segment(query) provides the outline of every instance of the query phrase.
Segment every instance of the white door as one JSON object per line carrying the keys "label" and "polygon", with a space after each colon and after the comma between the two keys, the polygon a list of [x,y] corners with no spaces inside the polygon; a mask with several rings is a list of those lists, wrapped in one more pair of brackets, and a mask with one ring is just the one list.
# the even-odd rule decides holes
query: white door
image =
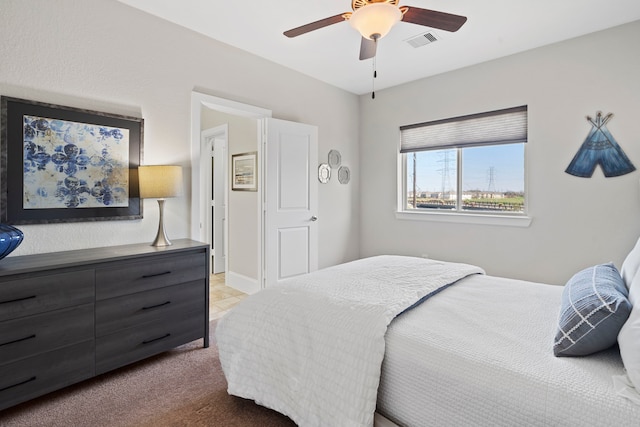
{"label": "white door", "polygon": [[226,220],[227,216],[227,187],[228,179],[227,175],[228,165],[227,149],[228,143],[228,125],[224,124],[201,132],[201,146],[200,167],[203,172],[202,186],[206,203],[204,212],[203,231],[204,240],[210,244],[212,262],[210,263],[211,273],[218,274],[226,271],[226,262],[228,229]]}
{"label": "white door", "polygon": [[278,283],[282,279],[318,270],[318,225],[321,220],[318,216],[318,186],[317,173],[318,145],[318,129],[314,126],[274,119],[265,119],[266,139],[264,146],[265,161],[264,222],[264,267],[264,287]]}
{"label": "white door", "polygon": [[214,141],[212,154],[213,182],[212,216],[213,230],[213,245],[215,249],[213,259],[213,265],[212,269],[214,274],[225,272],[227,245],[226,247],[227,237],[226,215],[227,205],[226,199],[227,177],[227,143],[226,138],[222,138],[216,137]]}

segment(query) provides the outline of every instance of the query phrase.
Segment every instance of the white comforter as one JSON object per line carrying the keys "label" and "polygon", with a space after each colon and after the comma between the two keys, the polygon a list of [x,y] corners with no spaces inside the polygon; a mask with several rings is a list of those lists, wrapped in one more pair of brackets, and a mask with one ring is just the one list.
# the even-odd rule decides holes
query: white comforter
{"label": "white comforter", "polygon": [[440,294],[396,318],[389,327],[386,336],[386,353],[383,363],[377,411],[401,426],[496,427],[529,426],[533,427],[640,426],[640,406],[618,395],[611,378],[625,373],[617,347],[585,357],[554,357],[553,346],[563,287],[482,275],[474,275],[466,278]]}
{"label": "white comforter", "polygon": [[479,267],[463,264],[439,262],[420,258],[393,256],[378,256],[336,266],[292,279],[283,284],[263,290],[247,298],[219,321],[216,334],[222,367],[228,382],[228,393],[253,400],[288,416],[300,426],[372,426],[382,363],[385,350],[385,333],[391,320],[406,309],[466,276],[485,273]]}

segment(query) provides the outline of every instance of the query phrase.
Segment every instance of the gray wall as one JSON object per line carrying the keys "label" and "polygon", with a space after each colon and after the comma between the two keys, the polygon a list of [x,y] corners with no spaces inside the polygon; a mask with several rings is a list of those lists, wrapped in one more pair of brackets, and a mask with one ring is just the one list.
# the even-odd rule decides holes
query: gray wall
{"label": "gray wall", "polygon": [[[359,254],[359,233],[358,97],[293,71],[142,12],[114,0],[1,0],[0,8],[0,94],[75,107],[143,117],[145,121],[144,162],[148,164],[179,164],[183,166],[187,189],[190,185],[191,92],[195,91],[271,110],[276,118],[312,124],[319,127],[319,154],[321,159],[332,148],[339,148],[354,173],[349,186],[341,186],[335,181],[320,187],[320,234],[319,263],[321,267],[357,258]],[[158,210],[156,200],[146,200],[144,204],[144,219],[136,221],[105,221],[94,223],[19,226],[25,232],[25,240],[13,255],[152,241],[157,230]],[[168,200],[165,207],[166,230],[172,240],[190,236],[190,190],[183,197]]]}
{"label": "gray wall", "polygon": [[[591,179],[579,179],[563,172],[590,129],[584,117],[600,110],[616,114],[608,127],[634,163],[640,168],[640,133],[636,124],[640,108],[640,59],[635,44],[640,38],[639,22],[378,92],[374,101],[367,95],[358,97],[111,0],[2,0],[0,7],[0,94],[145,118],[144,162],[184,165],[187,188],[190,183],[190,97],[192,90],[272,110],[274,117],[319,126],[319,159],[323,159],[331,148],[338,149],[352,172],[352,183],[343,186],[334,179],[320,187],[320,267],[379,253],[429,254],[435,258],[478,263],[490,273],[562,284],[577,269],[598,262],[614,261],[618,266],[640,233],[640,198],[639,171],[619,178],[604,179],[599,169]],[[518,228],[396,220],[397,146],[400,125],[524,104],[529,106],[529,143],[527,149],[531,227]],[[144,202],[144,220],[22,226],[26,239],[14,254],[25,254],[88,247],[152,241],[157,228],[157,202],[150,200]],[[166,205],[166,228],[172,239],[190,236],[190,194],[188,190],[183,197],[169,200]]]}
{"label": "gray wall", "polygon": [[[592,128],[584,116],[614,112],[608,128],[636,167],[640,168],[640,60],[637,43],[640,39],[640,21],[630,24],[378,92],[375,100],[361,96],[361,256],[383,253],[426,254],[433,258],[474,263],[483,267],[491,274],[561,284],[581,268],[597,263],[612,261],[619,267],[640,233],[640,171],[616,178],[604,178],[599,167],[591,179],[577,178],[563,172]],[[400,220],[395,218],[397,189],[399,126],[528,104],[529,126],[529,142],[526,149],[530,227],[522,228]]]}

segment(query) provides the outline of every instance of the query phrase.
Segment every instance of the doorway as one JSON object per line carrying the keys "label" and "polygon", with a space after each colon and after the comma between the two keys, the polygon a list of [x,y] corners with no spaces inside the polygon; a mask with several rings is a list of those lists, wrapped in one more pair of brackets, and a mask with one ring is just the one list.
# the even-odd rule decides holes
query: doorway
{"label": "doorway", "polygon": [[[232,122],[234,117],[256,122],[252,136],[257,141],[262,140],[262,119],[270,117],[272,111],[196,92],[191,93],[191,122],[192,126],[191,137],[191,162],[192,166],[191,177],[191,238],[205,243],[215,239],[214,220],[210,222],[209,218],[215,215],[212,209],[212,188],[216,185],[211,183],[211,169],[215,169],[215,164],[211,164],[210,150],[202,141],[201,135],[203,128],[209,126],[204,123],[207,115],[222,113],[219,116],[227,116]],[[262,178],[258,177],[258,193],[246,194],[229,194],[229,180],[226,185],[226,207],[225,224],[228,230],[227,234],[222,234],[226,248],[225,255],[225,279],[227,285],[248,294],[257,292],[261,287],[262,279],[262,243],[255,244],[255,239],[259,240],[262,233],[262,204],[257,202],[262,199]],[[230,216],[235,215],[229,211],[240,196],[240,204],[247,202],[252,208],[240,210],[240,216],[245,216],[247,221],[253,221],[250,228],[258,231],[247,238],[242,235],[245,230],[235,231]],[[228,163],[232,152],[233,138],[239,139],[238,135],[228,130],[226,159]],[[253,241],[252,254],[238,249],[237,242]],[[262,159],[261,144],[256,142],[258,159]],[[219,247],[214,241],[214,260]],[[247,274],[241,270],[252,268]],[[239,219],[237,215],[233,219],[236,224]],[[225,174],[228,180],[230,167]],[[254,266],[248,267],[247,263]]]}
{"label": "doorway", "polygon": [[[219,196],[212,196],[211,169],[216,170],[216,165],[211,163],[211,140],[203,145],[201,140],[202,124],[207,112],[218,112],[208,126],[213,127],[224,121],[228,122],[226,162],[234,154],[255,151],[257,159],[257,191],[229,191],[229,181],[226,186],[226,226],[225,277],[227,285],[250,295],[285,278],[316,270],[318,265],[317,178],[315,174],[318,148],[317,127],[271,118],[271,111],[199,93],[192,92],[192,189],[191,234],[193,239],[203,241],[215,240],[215,230],[208,218],[217,216],[211,207],[218,204]],[[215,254],[222,245],[214,241]],[[233,172],[226,175],[233,180]]]}

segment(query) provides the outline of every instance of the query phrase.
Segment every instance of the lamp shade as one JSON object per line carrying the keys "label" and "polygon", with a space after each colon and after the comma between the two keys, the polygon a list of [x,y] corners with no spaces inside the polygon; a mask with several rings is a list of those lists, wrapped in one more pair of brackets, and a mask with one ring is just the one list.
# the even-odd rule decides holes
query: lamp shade
{"label": "lamp shade", "polygon": [[365,38],[372,40],[384,37],[396,23],[400,21],[402,17],[402,13],[398,7],[394,5],[386,3],[375,3],[369,4],[358,9],[352,14],[349,20],[350,24]]}
{"label": "lamp shade", "polygon": [[181,166],[162,165],[151,165],[147,166],[139,166],[138,170],[140,195],[141,198],[167,198],[182,196],[183,186],[182,170]]}

